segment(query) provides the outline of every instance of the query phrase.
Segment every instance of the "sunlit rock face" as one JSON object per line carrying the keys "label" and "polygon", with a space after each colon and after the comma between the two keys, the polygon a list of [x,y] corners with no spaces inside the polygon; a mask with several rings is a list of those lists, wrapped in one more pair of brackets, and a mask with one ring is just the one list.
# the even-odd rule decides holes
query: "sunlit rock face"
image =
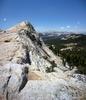
{"label": "sunlit rock face", "polygon": [[[74,70],[70,71],[66,68],[63,65],[61,59],[57,56],[55,56],[49,48],[45,45],[43,41],[30,23],[26,22],[22,22],[10,28],[5,31],[0,31],[0,100],[85,100],[86,98],[86,76],[74,73]],[[53,68],[53,72],[51,69],[49,72],[49,68]]]}
{"label": "sunlit rock face", "polygon": [[14,32],[18,32],[19,30],[26,29],[30,32],[35,32],[35,30],[33,26],[28,22],[23,21],[23,22],[20,23],[6,30],[9,32],[13,33]]}

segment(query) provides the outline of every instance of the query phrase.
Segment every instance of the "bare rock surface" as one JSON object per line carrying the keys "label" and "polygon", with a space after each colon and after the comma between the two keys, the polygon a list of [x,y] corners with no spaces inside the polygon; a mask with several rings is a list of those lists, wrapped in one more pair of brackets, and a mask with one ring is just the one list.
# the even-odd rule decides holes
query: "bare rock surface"
{"label": "bare rock surface", "polygon": [[[0,31],[0,100],[85,100],[86,98],[86,76],[84,75],[78,74],[74,74],[75,70],[70,71],[66,68],[63,65],[61,60],[59,56],[54,55],[52,51],[47,47],[39,36],[38,32],[37,34],[33,26],[29,23],[25,22],[22,22],[10,28],[5,31]],[[53,71],[49,72],[48,72],[50,68],[53,68]],[[66,71],[66,72],[63,71],[67,70]]]}

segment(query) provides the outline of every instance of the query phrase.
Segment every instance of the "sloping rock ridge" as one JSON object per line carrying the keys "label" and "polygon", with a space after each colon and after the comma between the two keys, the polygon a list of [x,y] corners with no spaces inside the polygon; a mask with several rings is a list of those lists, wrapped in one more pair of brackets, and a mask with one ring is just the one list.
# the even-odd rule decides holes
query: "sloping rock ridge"
{"label": "sloping rock ridge", "polygon": [[45,45],[43,41],[30,23],[26,22],[22,22],[4,31],[0,31],[0,100],[86,100],[86,77],[85,75],[77,74],[75,72],[76,68],[71,71],[67,68],[64,67],[60,58],[60,57],[54,55],[52,51]]}

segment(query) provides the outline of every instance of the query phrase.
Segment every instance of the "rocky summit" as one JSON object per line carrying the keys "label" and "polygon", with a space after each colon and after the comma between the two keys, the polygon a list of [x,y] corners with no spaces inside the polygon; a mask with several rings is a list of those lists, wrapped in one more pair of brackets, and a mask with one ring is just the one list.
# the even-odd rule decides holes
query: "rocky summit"
{"label": "rocky summit", "polygon": [[74,72],[78,69],[74,69],[70,71],[68,67],[65,67],[63,66],[61,58],[53,54],[53,52],[46,46],[41,38],[34,28],[30,23],[26,22],[22,22],[4,31],[2,29],[0,32],[0,100],[86,100],[86,77],[85,75],[77,74]]}

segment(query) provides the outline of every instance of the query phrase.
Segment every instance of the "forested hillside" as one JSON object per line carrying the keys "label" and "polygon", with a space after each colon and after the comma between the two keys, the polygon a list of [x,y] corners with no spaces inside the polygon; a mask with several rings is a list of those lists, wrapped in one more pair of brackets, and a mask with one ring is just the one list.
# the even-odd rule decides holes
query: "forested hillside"
{"label": "forested hillside", "polygon": [[74,68],[74,66],[76,66],[78,70],[77,73],[86,74],[86,35],[78,34],[72,34],[70,35],[61,35],[56,38],[57,37],[53,38],[55,37],[51,38],[49,36],[49,38],[47,37],[43,38],[45,42],[49,47],[55,54],[60,56],[62,59],[64,65],[65,67],[66,61],[70,67],[70,70]]}

